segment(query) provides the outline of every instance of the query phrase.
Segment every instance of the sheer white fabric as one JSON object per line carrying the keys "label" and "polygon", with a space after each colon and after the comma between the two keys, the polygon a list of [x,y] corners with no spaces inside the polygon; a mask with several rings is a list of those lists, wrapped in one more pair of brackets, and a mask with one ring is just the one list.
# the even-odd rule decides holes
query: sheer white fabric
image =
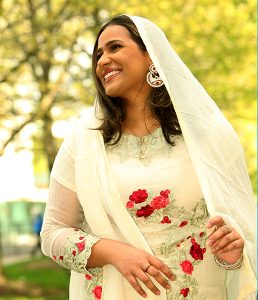
{"label": "sheer white fabric", "polygon": [[[49,189],[49,198],[47,203],[41,235],[42,237],[42,250],[44,254],[52,258],[62,266],[80,273],[91,275],[91,273],[86,269],[87,261],[91,253],[91,247],[100,239],[97,237],[89,233],[82,208],[75,192],[71,191],[51,177]],[[69,160],[66,165],[68,167],[67,172],[71,172]]]}
{"label": "sheer white fabric", "polygon": [[63,254],[64,246],[67,239],[73,233],[75,228],[81,228],[84,220],[84,216],[82,208],[75,192],[72,191],[67,188],[59,183],[51,177],[49,188],[49,195],[44,218],[44,221],[41,234],[42,240],[42,250],[44,254],[52,258],[54,255],[59,256]]}
{"label": "sheer white fabric", "polygon": [[227,223],[235,227],[245,239],[245,262],[239,277],[233,275],[229,287],[229,297],[235,294],[242,300],[253,290],[257,289],[253,272],[256,273],[256,232],[254,228],[257,223],[255,202],[246,166],[244,154],[237,135],[214,102],[174,51],[162,31],[156,25],[145,19],[133,16],[132,19],[136,25],[151,58],[166,86],[172,101],[191,157],[211,216],[221,215]]}
{"label": "sheer white fabric", "polygon": [[[245,237],[248,254],[252,264],[253,270],[256,271],[256,236],[252,226],[257,223],[255,204],[251,184],[248,175],[243,150],[235,131],[214,102],[189,70],[184,64],[172,48],[164,34],[156,25],[145,19],[133,16],[132,19],[136,25],[152,60],[165,84],[178,117],[180,125],[204,194],[207,201],[208,208],[212,215],[220,213],[229,224],[234,225]],[[237,207],[241,206],[241,217],[235,215]],[[231,216],[235,216],[233,220]]]}

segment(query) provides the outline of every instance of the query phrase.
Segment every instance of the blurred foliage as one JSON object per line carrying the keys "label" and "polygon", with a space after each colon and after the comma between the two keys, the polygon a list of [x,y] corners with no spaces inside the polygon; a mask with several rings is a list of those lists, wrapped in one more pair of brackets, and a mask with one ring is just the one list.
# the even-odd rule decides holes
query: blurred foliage
{"label": "blurred foliage", "polygon": [[93,41],[99,26],[112,15],[123,13],[143,16],[153,21],[163,29],[175,50],[221,108],[237,131],[245,149],[251,181],[256,192],[256,32],[256,1],[252,0],[198,0],[173,0],[162,0],[158,2],[147,0],[110,1],[98,0],[73,1],[65,0],[1,0],[0,27],[1,37],[0,54],[2,58],[0,62],[0,124],[5,130],[3,145],[17,136],[27,123],[33,123],[41,133],[43,153],[47,153],[49,168],[52,163],[58,147],[51,133],[52,123],[57,120],[68,119],[72,116],[79,115],[84,105],[93,103],[94,91],[91,81],[90,61]]}
{"label": "blurred foliage", "polygon": [[[3,300],[7,299],[18,300],[32,299],[39,300],[63,300],[68,299],[68,290],[70,274],[70,271],[61,267],[54,262],[50,259],[46,257],[39,257],[37,258],[33,258],[29,260],[5,266],[4,271],[6,277],[9,282],[19,281],[25,284],[23,286],[30,290],[23,289],[15,290],[11,292],[7,289],[6,293],[2,290],[0,294],[0,299]],[[37,297],[31,293],[33,289],[37,291],[38,295]],[[48,275],[51,271],[51,276]]]}

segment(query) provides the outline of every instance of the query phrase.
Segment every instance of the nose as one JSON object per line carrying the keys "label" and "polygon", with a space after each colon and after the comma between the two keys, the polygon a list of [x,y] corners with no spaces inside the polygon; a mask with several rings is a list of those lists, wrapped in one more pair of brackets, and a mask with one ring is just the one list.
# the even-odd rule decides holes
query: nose
{"label": "nose", "polygon": [[99,59],[97,64],[98,65],[96,66],[101,68],[107,65],[111,62],[109,55],[105,53],[103,53]]}

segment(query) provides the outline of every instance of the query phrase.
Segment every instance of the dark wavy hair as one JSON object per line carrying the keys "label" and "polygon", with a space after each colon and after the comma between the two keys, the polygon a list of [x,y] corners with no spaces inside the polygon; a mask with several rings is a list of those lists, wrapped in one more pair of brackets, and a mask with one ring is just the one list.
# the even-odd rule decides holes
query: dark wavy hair
{"label": "dark wavy hair", "polygon": [[[117,97],[110,97],[106,95],[102,84],[96,74],[97,60],[98,40],[100,35],[108,26],[115,25],[124,26],[129,32],[132,39],[139,47],[143,52],[147,51],[146,47],[142,40],[136,27],[132,20],[127,15],[120,15],[113,18],[102,26],[97,36],[93,51],[92,66],[93,80],[97,90],[97,98],[101,109],[103,113],[103,123],[98,129],[102,131],[104,143],[108,143],[113,145],[119,142],[122,134],[122,126],[125,119],[126,113],[124,101]],[[167,91],[165,85],[158,88],[152,88],[151,92],[147,101],[155,118],[158,120],[161,126],[163,134],[167,143],[171,145],[175,144],[173,136],[182,134],[181,130],[174,108]]]}

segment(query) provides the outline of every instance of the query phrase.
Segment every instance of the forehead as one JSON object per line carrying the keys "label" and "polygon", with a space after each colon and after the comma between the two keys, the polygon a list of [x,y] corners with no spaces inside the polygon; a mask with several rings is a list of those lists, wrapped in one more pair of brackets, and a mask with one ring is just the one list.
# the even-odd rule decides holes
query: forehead
{"label": "forehead", "polygon": [[132,41],[129,31],[124,26],[118,25],[109,25],[101,34],[99,37],[98,42],[98,48],[103,48],[107,42],[114,40],[120,40],[125,42],[128,41]]}

